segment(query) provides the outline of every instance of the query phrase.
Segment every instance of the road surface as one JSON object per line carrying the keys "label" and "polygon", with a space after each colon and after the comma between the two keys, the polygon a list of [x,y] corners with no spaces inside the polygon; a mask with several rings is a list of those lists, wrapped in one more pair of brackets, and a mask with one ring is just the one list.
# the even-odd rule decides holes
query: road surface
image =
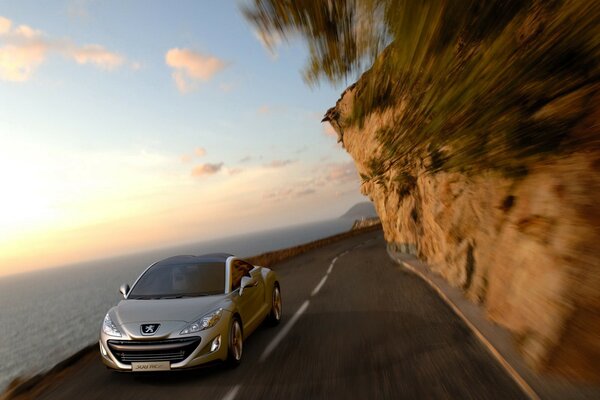
{"label": "road surface", "polygon": [[484,399],[522,399],[526,396],[451,310],[425,283],[411,273],[404,271],[390,260],[386,252],[382,233],[378,231],[364,234],[311,251],[277,266],[284,302],[283,322],[276,328],[260,327],[245,343],[242,365],[233,370],[218,367],[185,372],[135,375],[108,371],[101,363],[97,354],[91,354],[80,360],[34,396],[41,399],[228,399]]}

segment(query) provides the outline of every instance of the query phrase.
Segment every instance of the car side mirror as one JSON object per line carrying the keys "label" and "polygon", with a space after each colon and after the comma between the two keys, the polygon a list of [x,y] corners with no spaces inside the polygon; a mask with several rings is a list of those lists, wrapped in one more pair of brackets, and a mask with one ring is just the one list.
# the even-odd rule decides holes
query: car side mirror
{"label": "car side mirror", "polygon": [[241,296],[246,289],[254,287],[257,285],[257,281],[251,277],[247,276],[243,276],[241,279],[239,295]]}
{"label": "car side mirror", "polygon": [[123,296],[125,299],[130,290],[130,286],[127,284],[122,284],[119,289],[119,291]]}

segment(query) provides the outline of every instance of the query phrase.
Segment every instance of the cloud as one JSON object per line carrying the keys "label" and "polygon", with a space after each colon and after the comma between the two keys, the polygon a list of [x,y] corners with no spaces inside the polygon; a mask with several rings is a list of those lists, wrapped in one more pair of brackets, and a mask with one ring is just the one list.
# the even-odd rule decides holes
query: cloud
{"label": "cloud", "polygon": [[231,175],[236,175],[243,172],[244,170],[241,168],[228,168],[227,171],[228,174]]}
{"label": "cloud", "polygon": [[357,186],[359,183],[358,174],[354,162],[349,161],[347,162],[343,162],[323,164],[320,165],[315,168],[315,175],[305,184],[316,187],[330,186],[355,182]]}
{"label": "cloud", "polygon": [[29,80],[37,67],[45,60],[47,50],[44,45],[37,43],[31,43],[18,46],[10,45],[0,47],[0,79],[5,81],[22,82]]}
{"label": "cloud", "polygon": [[207,154],[205,148],[201,147],[197,147],[194,152],[196,156],[201,157]]}
{"label": "cloud", "polygon": [[312,188],[305,188],[301,187],[290,187],[273,190],[268,192],[264,193],[263,198],[276,201],[287,200],[293,198],[297,198],[307,196],[316,193],[316,190]]}
{"label": "cloud", "polygon": [[[124,58],[118,54],[107,50],[102,46],[95,44],[85,45],[80,47],[76,46],[72,46],[64,50],[64,54],[71,58],[79,64],[83,65],[86,64],[92,64],[100,68],[108,70],[112,70],[122,65],[124,61]],[[137,63],[132,64],[137,66]]]}
{"label": "cloud", "polygon": [[206,149],[202,147],[199,147],[195,148],[192,154],[187,153],[180,156],[180,158],[181,162],[186,163],[187,163],[191,162],[194,156],[197,157],[202,157],[206,155]]}
{"label": "cloud", "polygon": [[248,156],[250,155],[244,157],[239,161],[242,163],[248,162],[252,160],[252,156]]}
{"label": "cloud", "polygon": [[191,175],[195,177],[200,177],[209,175],[213,175],[219,172],[223,167],[224,163],[219,163],[213,164],[209,163],[203,164],[197,166],[192,169]]}
{"label": "cloud", "polygon": [[302,190],[301,190],[295,193],[297,194],[294,194],[298,197],[309,195],[317,192],[315,191],[317,190],[310,188]]}
{"label": "cloud", "polygon": [[21,82],[29,80],[36,68],[45,60],[48,49],[48,45],[39,39],[41,33],[30,27],[25,25],[21,25],[12,29],[13,25],[12,21],[7,18],[0,16],[0,38],[5,43],[0,49],[0,79],[8,81]]}
{"label": "cloud", "polygon": [[207,55],[188,49],[173,48],[167,51],[165,58],[166,64],[174,69],[172,75],[177,87],[181,93],[187,93],[196,89],[198,83],[208,81],[216,74],[225,68],[227,64],[221,60],[213,56]]}
{"label": "cloud", "polygon": [[351,185],[353,193],[360,184],[354,163],[351,161],[346,162],[342,162],[317,165],[312,171],[306,171],[304,179],[292,180],[287,180],[283,186],[266,192],[262,195],[264,199],[276,201],[289,200],[311,195],[317,193],[328,193],[332,194],[336,192],[343,194],[348,192],[347,188]]}
{"label": "cloud", "polygon": [[358,179],[358,176],[354,162],[348,160],[348,162],[328,164],[325,169],[325,177],[330,180],[341,182],[347,182],[353,180]]}
{"label": "cloud", "polygon": [[81,65],[90,64],[103,69],[112,70],[122,65],[125,61],[124,57],[97,44],[78,45],[67,39],[57,40],[49,37],[42,32],[26,25],[20,25],[13,28],[12,21],[0,15],[0,38],[2,45],[0,49],[0,79],[8,81],[21,82],[29,80],[35,71],[47,58],[49,54],[61,54],[66,58],[72,60]]}
{"label": "cloud", "polygon": [[262,115],[269,114],[271,112],[271,108],[267,105],[263,105],[259,107],[258,112],[260,114],[264,114]]}
{"label": "cloud", "polygon": [[338,138],[338,133],[337,133],[329,122],[325,122],[324,124],[323,122],[323,131],[325,135],[332,137],[336,139]]}
{"label": "cloud", "polygon": [[0,16],[0,35],[3,35],[9,32],[12,25],[12,21],[4,17]]}
{"label": "cloud", "polygon": [[295,162],[295,160],[291,160],[287,159],[285,160],[274,160],[269,163],[265,164],[265,167],[272,168],[281,168],[286,166]]}

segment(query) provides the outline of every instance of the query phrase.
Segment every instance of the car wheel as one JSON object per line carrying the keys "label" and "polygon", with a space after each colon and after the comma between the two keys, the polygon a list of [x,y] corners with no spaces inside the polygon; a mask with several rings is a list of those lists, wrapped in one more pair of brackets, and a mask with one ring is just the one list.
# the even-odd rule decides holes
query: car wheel
{"label": "car wheel", "polygon": [[272,293],[272,300],[271,309],[270,313],[268,317],[268,323],[273,326],[277,325],[280,323],[282,315],[282,304],[281,291],[278,283],[275,283]]}
{"label": "car wheel", "polygon": [[228,346],[228,353],[227,364],[231,367],[235,367],[239,365],[241,361],[243,349],[243,333],[242,329],[241,324],[238,318],[233,318],[230,327],[229,331]]}

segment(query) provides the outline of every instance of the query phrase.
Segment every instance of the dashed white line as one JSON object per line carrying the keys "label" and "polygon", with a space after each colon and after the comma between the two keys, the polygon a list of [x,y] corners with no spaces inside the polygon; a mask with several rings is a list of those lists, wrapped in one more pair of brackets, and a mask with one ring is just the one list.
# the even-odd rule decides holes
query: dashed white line
{"label": "dashed white line", "polygon": [[332,271],[334,265],[338,258],[339,257],[335,257],[332,261],[327,271],[327,274],[330,274]]}
{"label": "dashed white line", "polygon": [[226,393],[222,400],[231,400],[235,399],[236,395],[241,387],[241,385],[239,384],[235,386]]}
{"label": "dashed white line", "polygon": [[[279,332],[266,348],[260,358],[260,362],[262,362],[270,355],[289,332],[293,326],[308,307],[310,303],[309,300],[306,300],[287,323]],[[311,293],[311,296],[315,296],[321,290],[339,257],[345,256],[350,250],[346,250],[333,259],[327,271],[327,273],[321,280]],[[234,396],[237,391],[236,389]]]}
{"label": "dashed white line", "polygon": [[309,300],[306,300],[282,329],[278,333],[268,346],[266,348],[260,358],[260,362],[263,362],[275,349],[291,329],[303,313],[305,312],[309,305]]}
{"label": "dashed white line", "polygon": [[325,275],[314,289],[311,294],[311,296],[315,296],[320,290],[325,283],[328,277],[328,275]]}

